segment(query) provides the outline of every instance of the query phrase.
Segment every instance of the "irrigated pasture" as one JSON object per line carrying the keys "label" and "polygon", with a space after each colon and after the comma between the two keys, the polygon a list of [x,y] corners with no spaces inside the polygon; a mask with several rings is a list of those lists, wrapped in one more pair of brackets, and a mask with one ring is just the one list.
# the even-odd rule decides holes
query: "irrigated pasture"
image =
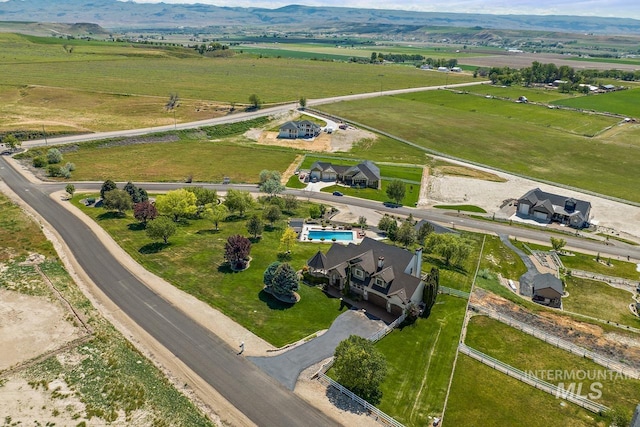
{"label": "irrigated pasture", "polygon": [[640,98],[640,88],[632,89],[600,94],[567,99],[557,100],[554,104],[566,106],[586,110],[590,110],[613,113],[623,115],[640,119],[640,105],[638,101]]}

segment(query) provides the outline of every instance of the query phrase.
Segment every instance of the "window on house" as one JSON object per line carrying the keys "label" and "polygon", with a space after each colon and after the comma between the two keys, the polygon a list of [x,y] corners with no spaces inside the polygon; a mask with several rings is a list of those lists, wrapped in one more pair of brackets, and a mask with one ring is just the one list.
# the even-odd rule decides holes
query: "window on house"
{"label": "window on house", "polygon": [[375,284],[380,287],[385,287],[386,285],[383,279],[379,278],[376,278],[375,280]]}
{"label": "window on house", "polygon": [[353,276],[359,279],[364,279],[364,274],[363,270],[357,268],[353,270]]}

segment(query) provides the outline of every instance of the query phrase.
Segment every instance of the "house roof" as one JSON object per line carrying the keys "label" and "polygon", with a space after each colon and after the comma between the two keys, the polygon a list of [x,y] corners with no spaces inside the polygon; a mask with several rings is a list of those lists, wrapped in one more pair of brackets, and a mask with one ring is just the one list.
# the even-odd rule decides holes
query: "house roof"
{"label": "house roof", "polygon": [[[326,255],[327,262],[326,267],[327,271],[331,270],[336,272],[342,277],[346,277],[349,265],[358,265],[370,275],[365,281],[364,285],[388,296],[397,295],[407,302],[407,296],[411,297],[422,280],[404,272],[413,261],[414,254],[402,248],[386,244],[365,236],[361,244],[357,245],[352,243],[345,246],[341,244],[333,244]],[[386,288],[377,286],[370,279],[374,277],[380,277],[388,284]],[[383,257],[383,267],[379,270],[377,261]]]}
{"label": "house roof", "polygon": [[327,259],[325,255],[319,250],[318,251],[311,259],[307,261],[307,265],[312,268],[316,270],[326,270],[327,264]]}
{"label": "house roof", "polygon": [[335,165],[329,162],[317,161],[311,165],[310,170],[319,169],[323,171],[331,170],[340,175],[353,176],[358,175],[356,174],[361,173],[370,181],[377,181],[381,180],[380,169],[372,162],[367,160],[355,166],[341,165]]}
{"label": "house roof", "polygon": [[418,222],[414,225],[414,229],[417,231],[415,232],[419,231],[423,224],[430,224],[433,228],[434,232],[438,234],[453,233],[459,234],[458,233],[458,232],[449,228],[440,225],[434,222],[427,220],[423,219]]}
{"label": "house roof", "polygon": [[549,288],[557,292],[561,295],[564,294],[564,290],[563,285],[561,280],[551,273],[537,274],[533,279],[533,287],[534,293],[541,290]]}
{"label": "house roof", "polygon": [[280,130],[286,130],[290,129],[297,130],[298,128],[297,124],[296,123],[292,121],[289,121],[280,126]]}
{"label": "house roof", "polygon": [[289,221],[289,227],[293,228],[296,233],[300,233],[302,230],[304,223],[304,219],[302,218],[290,218]]}
{"label": "house roof", "polygon": [[[527,201],[534,208],[537,210],[545,210],[551,214],[556,213],[569,216],[576,215],[576,211],[581,216],[583,220],[587,221],[591,206],[590,202],[550,193],[548,193],[538,188],[531,190],[519,199],[519,202]],[[575,202],[575,208],[571,211],[566,210],[566,201]]]}

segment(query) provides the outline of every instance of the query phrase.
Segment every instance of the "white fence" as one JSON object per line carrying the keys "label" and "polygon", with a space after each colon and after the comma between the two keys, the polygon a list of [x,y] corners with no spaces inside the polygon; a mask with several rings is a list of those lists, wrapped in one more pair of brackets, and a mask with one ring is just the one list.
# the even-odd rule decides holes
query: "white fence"
{"label": "white fence", "polygon": [[469,299],[470,295],[470,293],[451,288],[450,288],[443,286],[439,286],[439,288],[438,292],[444,294],[446,294],[459,297],[465,299]]}
{"label": "white fence", "polygon": [[323,373],[318,373],[318,379],[326,385],[334,388],[355,402],[361,405],[368,413],[372,417],[381,424],[387,426],[404,427],[404,425],[363,399],[356,395],[346,388]]}
{"label": "white fence", "polygon": [[535,327],[516,320],[510,317],[486,308],[474,305],[470,305],[470,309],[475,311],[484,313],[489,317],[499,321],[550,344],[556,347],[572,353],[581,357],[587,358],[598,364],[611,370],[622,374],[629,378],[640,379],[640,371],[623,363],[618,362],[586,349],[554,335],[549,334]]}
{"label": "white fence", "polygon": [[571,402],[595,413],[602,414],[610,409],[585,397],[537,378],[507,364],[489,356],[462,343],[459,343],[459,351],[488,366],[538,389],[544,391],[557,397]]}

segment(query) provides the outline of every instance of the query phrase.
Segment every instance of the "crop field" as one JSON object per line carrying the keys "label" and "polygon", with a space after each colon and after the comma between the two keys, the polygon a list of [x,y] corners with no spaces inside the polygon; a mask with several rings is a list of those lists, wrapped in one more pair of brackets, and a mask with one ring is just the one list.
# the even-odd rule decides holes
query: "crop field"
{"label": "crop field", "polygon": [[608,425],[602,418],[569,402],[562,406],[563,401],[495,370],[461,353],[458,359],[445,415],[445,425],[480,425],[487,427],[520,426],[539,427],[556,426],[573,427],[604,427]]}
{"label": "crop field", "polygon": [[[447,79],[442,73],[422,71],[413,67],[393,66],[380,67],[367,64],[268,58],[258,58],[252,55],[240,55],[228,58],[194,57],[194,50],[111,43],[75,41],[73,50],[65,49],[66,41],[53,38],[40,38],[0,34],[0,69],[4,84],[13,86],[38,85],[131,95],[167,96],[171,93],[177,93],[183,98],[229,102],[246,103],[250,94],[255,93],[266,103],[293,101],[305,95],[308,99],[354,93],[379,91],[382,83],[384,89],[393,89],[444,84]],[[452,75],[448,77],[448,83],[474,80],[469,75]],[[49,58],[47,62],[36,64],[31,58]]]}
{"label": "crop field", "polygon": [[466,300],[446,295],[439,295],[429,317],[425,319],[420,318],[415,323],[396,330],[375,345],[386,357],[389,369],[387,376],[381,387],[383,394],[382,400],[378,407],[398,420],[408,426],[428,426],[428,416],[441,414],[457,347],[466,306]]}
{"label": "crop field", "polygon": [[563,299],[563,306],[565,310],[590,316],[608,321],[630,326],[640,329],[640,319],[632,314],[629,309],[630,304],[635,303],[630,292],[610,286],[603,282],[574,277],[566,277],[566,290],[570,295]]}
{"label": "crop field", "polygon": [[[640,145],[631,135],[639,135],[639,131],[626,126],[618,128],[619,119],[604,116],[554,109],[527,104],[521,104],[445,91],[426,92],[323,105],[322,110],[358,123],[362,123],[416,143],[426,149],[475,162],[514,173],[640,202],[640,190],[636,184],[640,179],[640,156],[635,155]],[[601,132],[610,128],[612,133]],[[597,138],[589,137],[600,132]]]}
{"label": "crop field", "polygon": [[580,109],[614,113],[636,118],[640,120],[640,104],[637,102],[640,97],[640,87],[634,89],[624,90],[600,94],[579,97],[568,99],[564,99],[553,102],[554,104],[566,106]]}
{"label": "crop field", "polygon": [[[466,344],[488,355],[517,368],[524,371],[553,370],[577,370],[587,372],[603,371],[607,369],[585,358],[574,355],[544,342],[492,319],[482,316],[474,316],[469,323]],[[584,381],[583,390],[586,394],[593,382],[598,381],[602,383],[602,396],[597,402],[610,407],[623,406],[627,411],[637,406],[637,397],[640,393],[640,381],[626,378],[609,378],[605,379],[592,377]],[[541,378],[553,384],[563,382],[562,378],[551,378]]]}

